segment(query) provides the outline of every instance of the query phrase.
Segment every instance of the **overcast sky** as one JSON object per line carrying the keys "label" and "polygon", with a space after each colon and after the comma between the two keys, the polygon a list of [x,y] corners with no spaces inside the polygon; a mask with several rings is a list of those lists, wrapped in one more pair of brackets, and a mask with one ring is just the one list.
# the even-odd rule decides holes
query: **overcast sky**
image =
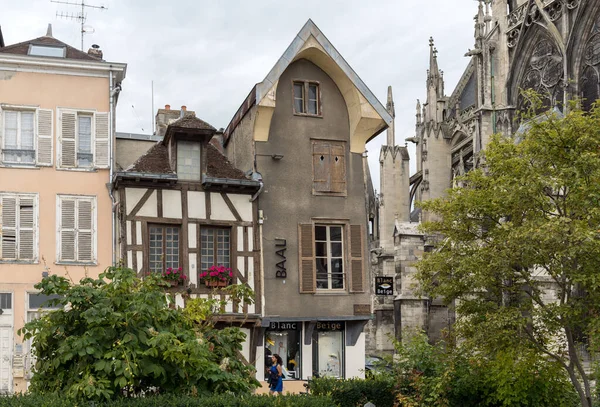
{"label": "overcast sky", "polygon": [[[300,1],[278,0],[174,0],[85,0],[85,4],[105,6],[106,10],[86,9],[87,25],[95,31],[84,37],[85,51],[93,44],[99,44],[107,61],[128,63],[128,68],[117,110],[117,131],[150,134],[152,130],[151,81],[154,81],[155,110],[169,103],[174,109],[184,105],[216,128],[225,127],[254,84],[262,81],[308,19],[311,18],[377,97],[385,105],[388,85],[393,86],[396,114],[396,144],[404,145],[404,139],[414,135],[416,98],[424,102],[426,72],[429,60],[428,38],[433,35],[438,52],[438,62],[446,77],[446,92],[450,94],[469,61],[463,55],[473,44],[473,18],[477,11],[477,2],[472,0],[306,0]],[[0,24],[7,45],[43,36],[48,23],[53,24],[53,37],[80,48],[80,27],[77,21],[56,17],[57,12],[77,14],[81,7],[53,3],[49,0],[0,0]],[[379,190],[379,149],[386,139],[385,131],[368,144],[369,162],[375,187]],[[414,172],[414,149],[410,149],[412,166]]]}

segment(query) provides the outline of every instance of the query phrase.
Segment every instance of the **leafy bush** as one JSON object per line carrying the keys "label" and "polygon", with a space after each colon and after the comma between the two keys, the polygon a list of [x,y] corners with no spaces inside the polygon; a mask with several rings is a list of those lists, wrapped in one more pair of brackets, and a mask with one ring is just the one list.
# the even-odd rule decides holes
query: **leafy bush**
{"label": "leafy bush", "polygon": [[337,405],[345,407],[363,407],[367,402],[371,402],[378,407],[393,407],[395,398],[394,383],[394,378],[390,375],[381,374],[375,375],[369,379],[346,379],[346,380],[331,378],[316,378],[310,381],[310,390],[313,395],[324,396],[329,396]]}
{"label": "leafy bush", "polygon": [[65,403],[64,399],[57,395],[31,395],[7,397],[0,397],[0,407],[64,407],[68,406],[77,407],[196,407],[339,407],[327,397],[296,395],[277,396],[257,395],[236,396],[229,394],[199,398],[189,396],[169,395],[141,398],[123,399],[102,402],[84,401]]}
{"label": "leafy bush", "polygon": [[35,286],[42,294],[59,296],[51,301],[60,308],[26,324],[22,331],[25,339],[33,339],[32,348],[36,361],[30,391],[41,394],[58,393],[71,399],[105,400],[154,392],[195,395],[207,395],[223,393],[248,394],[260,384],[254,378],[254,367],[244,365],[239,356],[246,335],[237,328],[214,329],[210,310],[220,305],[212,303],[201,303],[201,299],[189,300],[190,308],[185,310],[177,309],[165,294],[162,277],[152,275],[140,280],[132,270],[124,268],[109,268],[96,279],[84,278],[75,286],[67,278],[51,275]]}

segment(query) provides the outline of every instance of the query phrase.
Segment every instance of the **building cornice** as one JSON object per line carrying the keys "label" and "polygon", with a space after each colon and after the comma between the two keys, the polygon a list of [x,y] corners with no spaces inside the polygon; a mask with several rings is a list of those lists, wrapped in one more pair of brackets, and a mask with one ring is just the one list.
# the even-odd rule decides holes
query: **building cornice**
{"label": "building cornice", "polygon": [[22,55],[6,54],[0,54],[0,71],[34,72],[60,74],[80,76],[107,77],[111,71],[116,75],[117,83],[121,82],[125,77],[126,74],[127,64],[109,62],[51,58],[26,56]]}

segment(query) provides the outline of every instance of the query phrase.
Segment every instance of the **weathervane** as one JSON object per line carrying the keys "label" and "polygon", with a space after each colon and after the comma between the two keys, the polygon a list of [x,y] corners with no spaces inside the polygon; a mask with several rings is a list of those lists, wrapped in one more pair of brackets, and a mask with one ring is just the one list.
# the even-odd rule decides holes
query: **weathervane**
{"label": "weathervane", "polygon": [[57,12],[56,15],[58,17],[75,20],[79,21],[81,26],[81,51],[84,51],[84,37],[86,30],[85,23],[87,19],[85,12],[85,8],[91,8],[103,10],[107,10],[107,7],[88,4],[85,3],[85,0],[81,0],[80,2],[73,2],[57,0],[49,0],[53,3],[63,4],[77,6],[81,7],[81,11],[79,13],[61,12]]}

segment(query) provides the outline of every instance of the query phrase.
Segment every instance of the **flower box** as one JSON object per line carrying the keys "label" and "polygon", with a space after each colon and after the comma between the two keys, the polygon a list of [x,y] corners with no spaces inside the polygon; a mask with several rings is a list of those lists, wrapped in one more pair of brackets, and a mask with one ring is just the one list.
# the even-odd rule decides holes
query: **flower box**
{"label": "flower box", "polygon": [[225,287],[229,284],[228,283],[227,281],[219,281],[209,280],[205,280],[204,282],[206,286],[207,287],[212,288],[221,287]]}

